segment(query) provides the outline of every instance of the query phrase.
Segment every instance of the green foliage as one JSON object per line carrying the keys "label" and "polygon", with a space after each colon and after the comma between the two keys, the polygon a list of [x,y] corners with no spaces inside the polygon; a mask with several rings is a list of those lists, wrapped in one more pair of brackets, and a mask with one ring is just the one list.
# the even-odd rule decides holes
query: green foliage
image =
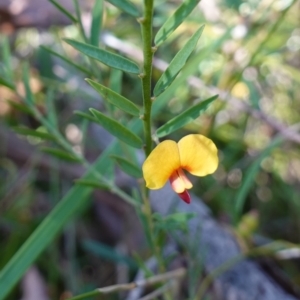
{"label": "green foliage", "polygon": [[123,125],[116,121],[111,118],[108,117],[102,113],[92,108],[90,110],[91,112],[94,116],[96,120],[99,124],[113,135],[122,141],[133,147],[137,148],[141,148],[142,146],[142,141],[138,136],[128,129]]}
{"label": "green foliage", "polygon": [[133,103],[132,102],[121,95],[106,87],[92,80],[88,79],[85,80],[102,96],[102,97],[110,103],[114,105],[125,112],[135,116],[139,116],[140,114],[140,109]]}
{"label": "green foliage", "polygon": [[[22,296],[22,287],[16,285],[33,263],[46,279],[46,290],[51,290],[51,297],[60,299],[65,291],[71,291],[77,299],[96,295],[95,289],[110,282],[110,275],[120,263],[135,270],[139,268],[149,276],[153,275],[145,260],[154,256],[161,272],[170,267],[170,259],[161,255],[171,236],[176,238],[177,231],[184,231],[188,242],[187,226],[194,215],[192,209],[189,213],[169,211],[164,217],[151,212],[148,190],[144,186],[140,164],[145,153],[163,138],[177,139],[191,132],[201,133],[211,138],[218,147],[220,159],[219,168],[215,175],[195,180],[192,191],[205,201],[217,216],[221,216],[249,248],[249,253],[258,253],[252,239],[253,234],[299,243],[297,232],[300,209],[298,198],[299,166],[299,130],[293,124],[299,124],[299,73],[296,62],[299,49],[295,0],[280,4],[274,2],[266,7],[266,2],[228,1],[210,11],[204,6],[198,9],[199,0],[171,1],[142,2],[125,0],[93,1],[91,8],[91,25],[83,22],[83,12],[77,0],[73,1],[74,9],[70,11],[56,0],[49,1],[74,24],[63,28],[54,26],[46,32],[47,40],[40,31],[33,29],[15,29],[13,38],[0,37],[0,113],[1,117],[0,196],[0,245],[5,251],[0,260],[0,299],[13,300]],[[187,280],[191,290],[189,300],[197,297],[196,288],[205,257],[185,241],[178,241],[193,272]],[[298,267],[281,261],[281,267],[294,286],[300,286],[294,274],[299,273]],[[227,267],[221,266],[203,280],[198,295],[203,295],[215,275],[219,276]],[[20,146],[11,145],[20,135],[27,137]],[[129,184],[121,172],[116,172],[116,166],[133,178]],[[288,244],[264,253],[271,257],[275,250],[288,249]],[[197,53],[192,54],[201,35],[203,39]],[[60,44],[62,36],[73,49]],[[88,77],[87,81],[99,95],[84,83],[84,76]],[[114,245],[125,246],[123,254]],[[229,263],[230,267],[249,254]],[[255,226],[250,226],[247,218],[255,221]],[[181,200],[174,193],[174,203]],[[68,262],[62,268],[58,261]],[[48,155],[35,155],[40,150]],[[153,24],[150,17],[155,9]],[[41,49],[36,45],[45,41]],[[103,266],[109,260],[109,267]]]}
{"label": "green foliage", "polygon": [[133,17],[137,17],[139,16],[139,12],[135,6],[129,1],[125,0],[106,0],[123,11],[133,16]]}
{"label": "green foliage", "polygon": [[87,69],[83,67],[82,66],[75,63],[71,60],[60,54],[56,52],[50,48],[45,46],[42,46],[43,50],[44,49],[55,56],[58,57],[67,63],[71,65],[78,70],[88,75],[91,75],[91,72]]}
{"label": "green foliage", "polygon": [[167,68],[161,76],[157,82],[154,89],[154,96],[157,96],[163,92],[174,80],[178,74],[184,66],[187,60],[196,46],[197,43],[203,31],[204,27],[205,26],[201,26],[193,35],[184,46],[176,55],[171,62]]}
{"label": "green foliage", "polygon": [[159,137],[163,137],[179,129],[184,126],[193,121],[200,116],[200,114],[204,112],[209,106],[213,101],[217,99],[218,95],[216,95],[197,104],[188,109],[172,119],[167,122],[163,125],[157,129],[156,134]]}
{"label": "green foliage", "polygon": [[188,16],[193,10],[196,7],[200,0],[185,0],[178,8],[167,20],[159,30],[156,35],[154,39],[154,43],[158,46],[164,42],[177,28]]}
{"label": "green foliage", "polygon": [[12,128],[16,133],[27,136],[31,136],[36,137],[47,140],[55,140],[55,137],[49,133],[38,130],[34,130],[24,127],[12,127]]}
{"label": "green foliage", "polygon": [[101,62],[110,67],[118,69],[127,72],[135,74],[139,74],[140,72],[139,67],[133,62],[128,59],[121,56],[105,50],[98,48],[94,46],[73,40],[69,39],[64,39],[65,43],[66,42],[83,54],[88,56]]}
{"label": "green foliage", "polygon": [[97,2],[96,0],[92,11],[92,22],[90,34],[90,43],[95,46],[98,46],[101,29],[103,12],[103,0],[98,0]]}
{"label": "green foliage", "polygon": [[120,168],[126,173],[131,176],[136,178],[140,178],[142,177],[142,173],[140,167],[136,165],[124,158],[116,155],[111,155],[111,158],[115,160]]}
{"label": "green foliage", "polygon": [[70,162],[76,162],[78,163],[82,161],[82,160],[74,155],[73,155],[66,151],[54,148],[46,147],[44,147],[40,150],[55,157],[56,158]]}

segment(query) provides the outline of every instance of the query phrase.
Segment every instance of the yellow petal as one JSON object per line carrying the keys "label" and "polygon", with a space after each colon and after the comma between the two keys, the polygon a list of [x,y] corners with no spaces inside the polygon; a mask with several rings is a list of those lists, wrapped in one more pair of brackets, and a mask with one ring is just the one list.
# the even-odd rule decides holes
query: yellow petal
{"label": "yellow petal", "polygon": [[145,161],[142,168],[144,178],[146,182],[146,186],[150,189],[158,189],[163,187],[173,172],[180,167],[180,161],[177,143],[170,140],[166,140],[161,143],[153,150]]}
{"label": "yellow petal", "polygon": [[191,134],[182,138],[178,143],[179,153],[180,155],[181,167],[185,169],[192,174],[198,176],[205,176],[214,173],[218,166],[218,160],[217,149],[214,143],[209,139],[202,135],[196,134]]}

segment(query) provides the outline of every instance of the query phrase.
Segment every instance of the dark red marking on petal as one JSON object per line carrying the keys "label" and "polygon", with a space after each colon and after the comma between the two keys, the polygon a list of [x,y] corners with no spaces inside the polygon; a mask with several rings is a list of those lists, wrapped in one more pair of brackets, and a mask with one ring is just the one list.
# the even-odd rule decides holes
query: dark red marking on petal
{"label": "dark red marking on petal", "polygon": [[190,204],[191,200],[189,193],[188,193],[186,189],[184,192],[180,193],[178,193],[178,195],[182,200],[188,204]]}

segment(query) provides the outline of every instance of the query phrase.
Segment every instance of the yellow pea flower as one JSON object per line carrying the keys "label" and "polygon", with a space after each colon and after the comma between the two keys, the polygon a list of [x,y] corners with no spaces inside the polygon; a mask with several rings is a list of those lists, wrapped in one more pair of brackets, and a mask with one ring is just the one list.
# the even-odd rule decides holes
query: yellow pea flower
{"label": "yellow pea flower", "polygon": [[218,168],[218,160],[217,149],[215,145],[211,140],[200,134],[191,134],[184,137],[177,143],[171,140],[166,140],[157,145],[147,158],[142,166],[143,174],[146,184],[149,189],[159,189],[163,187],[169,178],[173,190],[187,203],[190,203],[190,196],[187,190],[192,188],[192,184],[185,174],[183,170],[185,170],[194,175],[199,177],[211,174]]}

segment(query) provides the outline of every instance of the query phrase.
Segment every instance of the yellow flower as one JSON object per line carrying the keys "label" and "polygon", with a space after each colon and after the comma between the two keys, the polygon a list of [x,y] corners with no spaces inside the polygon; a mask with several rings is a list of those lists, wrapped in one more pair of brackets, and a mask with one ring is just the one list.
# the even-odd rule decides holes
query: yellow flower
{"label": "yellow flower", "polygon": [[183,169],[196,176],[205,176],[213,173],[217,169],[218,161],[217,149],[215,145],[211,140],[200,134],[191,134],[184,137],[177,143],[171,140],[166,140],[157,145],[155,149],[150,154],[145,161],[142,168],[143,170],[143,175],[146,182],[146,186],[150,189],[159,189],[163,187],[169,178],[173,190],[187,203],[190,203],[190,197],[187,189],[192,188],[192,184],[185,174]]}

